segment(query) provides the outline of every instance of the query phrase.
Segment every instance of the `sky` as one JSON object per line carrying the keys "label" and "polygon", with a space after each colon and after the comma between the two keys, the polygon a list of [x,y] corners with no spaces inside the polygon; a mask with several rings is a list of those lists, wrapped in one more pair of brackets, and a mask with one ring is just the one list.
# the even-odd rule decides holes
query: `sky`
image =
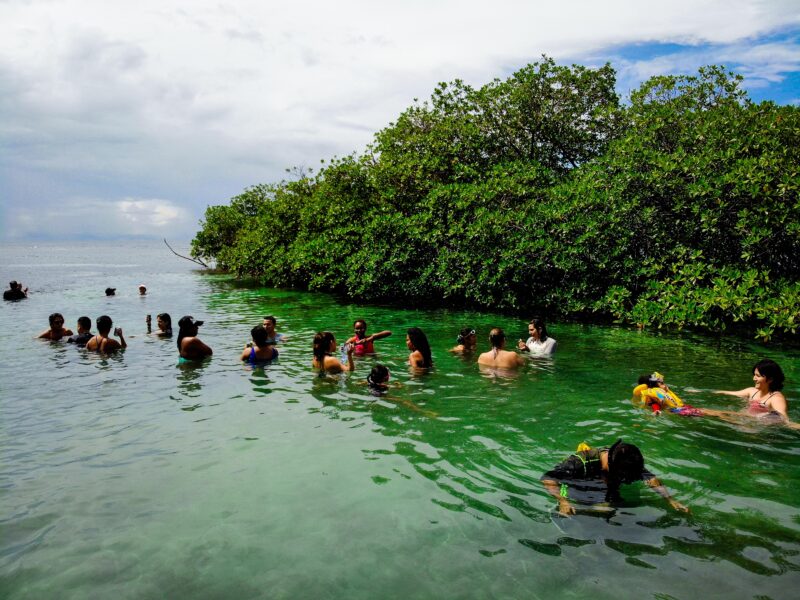
{"label": "sky", "polygon": [[194,235],[207,206],[225,203],[251,185],[281,181],[292,167],[318,168],[321,160],[363,151],[375,134],[415,101],[427,99],[438,82],[459,79],[477,87],[497,77],[502,79],[545,54],[562,64],[597,66],[610,62],[617,72],[618,91],[623,98],[652,75],[694,73],[701,65],[722,64],[745,76],[744,86],[753,100],[800,105],[800,0],[661,0],[564,0],[557,2],[498,0],[480,3],[469,0],[301,0],[277,2],[270,0],[157,0],[0,0],[0,241],[145,238],[188,240]]}

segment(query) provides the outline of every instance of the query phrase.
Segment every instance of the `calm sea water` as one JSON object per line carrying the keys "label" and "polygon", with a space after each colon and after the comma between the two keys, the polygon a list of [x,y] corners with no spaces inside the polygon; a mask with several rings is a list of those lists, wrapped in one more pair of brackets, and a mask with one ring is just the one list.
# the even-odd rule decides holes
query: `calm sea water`
{"label": "calm sea water", "polygon": [[[515,340],[526,332],[525,320],[487,313],[348,305],[326,295],[260,288],[222,276],[200,274],[157,242],[2,245],[0,280],[20,279],[32,289],[29,300],[0,306],[0,597],[5,598],[696,598],[795,598],[800,580],[800,433],[778,428],[740,427],[706,418],[654,417],[631,406],[630,392],[639,374],[659,369],[683,399],[696,405],[736,409],[740,401],[710,391],[750,386],[752,364],[764,355],[776,359],[786,371],[791,418],[800,420],[800,371],[797,351],[766,348],[744,341],[574,325],[551,325],[560,350],[554,358],[534,360],[515,377],[481,373],[474,363],[448,354],[458,329],[471,324],[483,341],[493,325],[503,326]],[[693,513],[675,514],[657,494],[639,485],[623,487],[624,504],[615,510],[560,518],[538,478],[583,441],[601,447],[620,436],[641,446],[648,466]],[[395,334],[376,343],[379,357],[360,360],[355,374],[319,379],[309,366],[314,331],[330,328],[341,342],[357,318],[366,318],[372,331],[391,329]],[[66,345],[34,339],[57,310],[74,330],[77,317],[109,314],[125,331],[130,347],[108,359]],[[201,367],[179,368],[175,341],[145,337],[144,315],[165,312],[205,319],[200,335],[216,354]],[[252,328],[265,314],[276,314],[279,330],[287,335],[278,364],[251,371],[238,360]],[[426,376],[413,376],[406,367],[405,329],[422,326],[432,343],[436,368]],[[400,387],[378,400],[362,384],[373,362],[387,363]],[[135,287],[143,281],[151,292],[140,298]],[[106,286],[117,287],[117,297],[105,298]]]}

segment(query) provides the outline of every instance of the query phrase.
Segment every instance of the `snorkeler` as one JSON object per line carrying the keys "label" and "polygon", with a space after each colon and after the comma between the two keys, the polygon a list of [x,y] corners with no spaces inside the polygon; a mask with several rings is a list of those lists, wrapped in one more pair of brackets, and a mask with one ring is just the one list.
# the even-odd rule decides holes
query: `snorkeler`
{"label": "snorkeler", "polygon": [[362,356],[366,354],[374,354],[375,352],[373,341],[391,336],[391,331],[386,330],[366,336],[367,324],[364,319],[359,319],[354,322],[354,335],[345,342],[354,345],[354,353],[358,356]]}
{"label": "snorkeler", "polygon": [[[632,444],[623,443],[620,438],[608,449],[591,449],[585,444],[581,444],[575,453],[539,478],[548,492],[558,500],[560,514],[565,515],[575,514],[576,511],[570,500],[574,500],[582,504],[594,504],[600,501],[597,492],[605,492],[604,501],[610,503],[620,502],[621,498],[619,491],[621,484],[629,484],[640,480],[668,501],[673,509],[683,512],[689,512],[688,508],[672,498],[668,491],[654,475],[645,469],[643,457],[639,448]],[[570,498],[570,491],[577,492],[574,498]]]}

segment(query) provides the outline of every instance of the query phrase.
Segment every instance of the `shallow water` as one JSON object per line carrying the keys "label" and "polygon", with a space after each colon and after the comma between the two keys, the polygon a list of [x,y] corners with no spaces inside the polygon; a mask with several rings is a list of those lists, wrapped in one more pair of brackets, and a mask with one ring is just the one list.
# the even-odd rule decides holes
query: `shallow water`
{"label": "shallow water", "polygon": [[[776,359],[786,371],[791,418],[800,420],[798,351],[769,349],[743,341],[602,327],[553,324],[560,351],[553,359],[534,359],[516,376],[481,372],[473,362],[448,354],[458,328],[471,324],[484,341],[491,326],[502,325],[514,340],[525,333],[525,321],[487,313],[389,308],[342,303],[327,295],[258,288],[221,276],[200,275],[156,241],[119,244],[81,243],[1,246],[0,282],[20,278],[33,291],[26,302],[3,303],[0,316],[0,598],[400,598],[663,597],[794,598],[800,579],[800,433],[774,427],[737,426],[707,418],[654,417],[632,406],[629,395],[638,375],[658,369],[684,400],[698,406],[736,409],[740,400],[712,394],[711,389],[749,387],[751,365],[764,355]],[[569,520],[558,516],[538,477],[585,441],[600,447],[620,436],[641,446],[648,466],[693,513],[674,513],[658,495],[639,484],[623,488],[624,504],[611,511],[584,511]],[[310,369],[311,336],[319,329],[332,329],[341,342],[356,318],[366,318],[372,331],[391,328],[393,336],[375,343],[380,356],[359,360],[355,375],[320,378]],[[73,330],[78,316],[109,314],[126,333],[129,349],[113,357],[100,357],[67,345],[34,339],[54,310],[63,313]],[[216,355],[201,366],[178,367],[175,342],[145,336],[144,316],[165,311],[206,320],[200,335]],[[278,330],[288,335],[278,363],[252,371],[237,360],[252,327],[267,313],[278,316]],[[403,332],[410,326],[422,326],[432,343],[436,369],[423,377],[408,372]],[[399,387],[384,398],[371,397],[362,382],[376,361],[388,364]],[[102,289],[117,286],[117,297],[105,298]],[[141,281],[150,289],[143,299],[136,294]]]}

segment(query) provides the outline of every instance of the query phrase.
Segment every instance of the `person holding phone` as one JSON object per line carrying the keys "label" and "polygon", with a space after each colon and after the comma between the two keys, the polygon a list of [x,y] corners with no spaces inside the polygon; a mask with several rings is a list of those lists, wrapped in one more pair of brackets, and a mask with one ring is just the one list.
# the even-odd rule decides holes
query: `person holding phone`
{"label": "person holding phone", "polygon": [[109,336],[113,323],[111,318],[105,314],[96,319],[96,323],[98,334],[90,339],[86,344],[86,349],[90,351],[96,351],[104,353],[109,353],[128,347],[124,337],[122,329],[118,327],[114,329],[114,335],[118,337],[119,341],[115,340]]}

